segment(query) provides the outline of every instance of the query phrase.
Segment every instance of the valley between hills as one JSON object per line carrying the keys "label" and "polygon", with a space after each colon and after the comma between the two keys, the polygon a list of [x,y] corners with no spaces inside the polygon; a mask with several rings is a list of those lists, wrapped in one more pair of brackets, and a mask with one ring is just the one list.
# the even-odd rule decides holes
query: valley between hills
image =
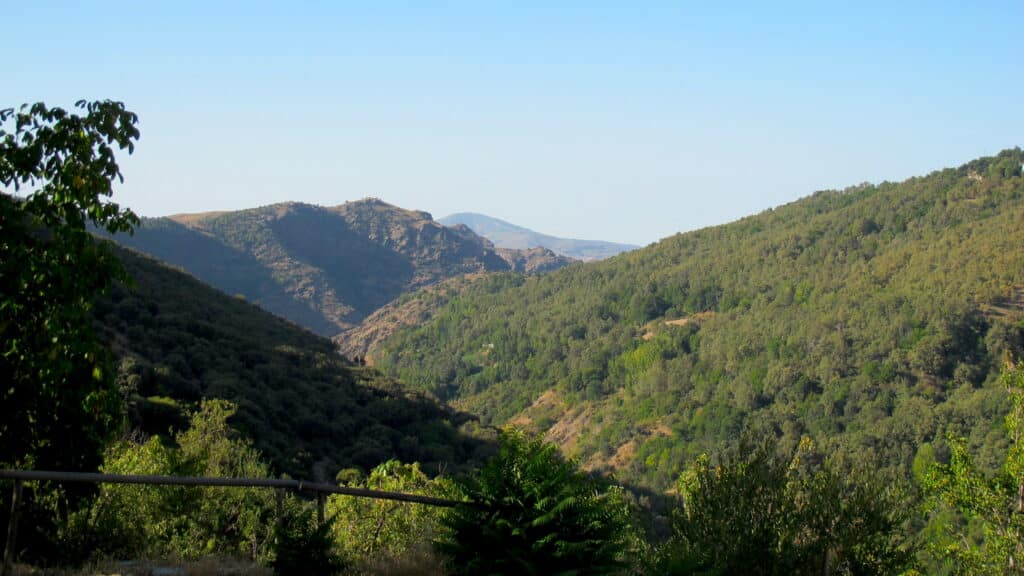
{"label": "valley between hills", "polygon": [[1024,287],[1022,152],[1012,150],[905,181],[823,192],[732,223],[686,233],[597,262],[573,263],[541,246],[526,252],[502,249],[463,226],[446,227],[425,214],[370,199],[331,208],[286,204],[244,211],[146,220],[134,236],[117,240],[173,264],[229,294],[237,295],[322,335],[333,336],[346,356],[370,363],[381,374],[495,425],[514,424],[547,436],[587,467],[654,490],[667,490],[688,461],[736,442],[743,435],[776,437],[786,451],[808,436],[844,468],[871,467],[893,478],[906,477],[922,446],[943,446],[948,433],[968,437],[990,467],[1007,442],[998,428],[1007,408],[1006,391],[993,384],[1005,360],[1024,354],[1021,294]]}

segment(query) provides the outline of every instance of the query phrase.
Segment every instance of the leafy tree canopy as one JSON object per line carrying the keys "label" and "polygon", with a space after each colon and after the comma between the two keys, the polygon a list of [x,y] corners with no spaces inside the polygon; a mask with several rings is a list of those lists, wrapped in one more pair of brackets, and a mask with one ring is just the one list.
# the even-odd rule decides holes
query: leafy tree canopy
{"label": "leafy tree canopy", "polygon": [[[114,386],[107,353],[94,337],[90,312],[93,300],[121,272],[117,260],[88,234],[87,224],[114,232],[131,231],[139,219],[131,212],[109,201],[113,181],[122,179],[115,157],[116,150],[132,150],[139,133],[135,126],[138,118],[117,101],[78,102],[76,112],[34,104],[0,111],[0,311],[0,467],[78,470],[94,469],[104,443],[120,422],[121,399]],[[40,487],[28,492],[27,524],[41,527],[53,524],[56,511],[67,509],[49,488]],[[51,547],[33,538],[22,538],[27,548],[45,554]],[[9,509],[5,495],[0,497],[4,516]]]}
{"label": "leafy tree canopy", "polygon": [[130,231],[139,220],[132,212],[106,200],[112,194],[112,181],[122,178],[114,155],[117,149],[132,151],[139,134],[135,126],[137,117],[118,102],[78,102],[82,115],[39,104],[0,111],[0,181],[5,189],[0,198],[0,379],[6,384],[0,388],[0,466],[80,469],[94,463],[102,440],[115,425],[118,403],[104,353],[93,338],[89,313],[93,299],[119,272],[117,261],[87,233],[87,222],[113,232]]}

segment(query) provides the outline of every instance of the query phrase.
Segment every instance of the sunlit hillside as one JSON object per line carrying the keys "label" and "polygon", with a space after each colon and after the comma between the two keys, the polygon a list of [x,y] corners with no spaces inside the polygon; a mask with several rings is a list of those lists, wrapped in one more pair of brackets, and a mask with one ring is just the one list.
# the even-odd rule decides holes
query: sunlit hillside
{"label": "sunlit hillside", "polygon": [[790,448],[807,434],[847,466],[870,465],[903,476],[922,442],[943,442],[946,432],[968,435],[987,465],[996,465],[991,455],[1006,444],[1001,422],[1007,406],[1003,390],[991,385],[1006,358],[1024,353],[1020,295],[1024,284],[1024,181],[1021,177],[1022,152],[1017,149],[906,181],[828,191],[729,224],[670,237],[653,246],[597,263],[573,266],[539,278],[510,275],[486,278],[447,302],[425,326],[401,330],[374,351],[379,366],[392,376],[428,389],[493,423],[512,422],[545,432],[592,469],[614,471],[619,477],[667,488],[686,461],[732,443],[743,433],[778,437]]}

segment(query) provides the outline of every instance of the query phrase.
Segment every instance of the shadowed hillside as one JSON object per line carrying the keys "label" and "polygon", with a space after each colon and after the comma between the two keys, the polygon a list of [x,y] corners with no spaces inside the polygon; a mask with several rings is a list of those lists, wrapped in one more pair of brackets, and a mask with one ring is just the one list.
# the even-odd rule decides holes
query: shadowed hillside
{"label": "shadowed hillside", "polygon": [[872,466],[902,476],[922,443],[935,442],[941,451],[946,432],[967,435],[989,469],[1006,441],[1000,421],[1007,408],[1004,391],[992,383],[1004,360],[1024,354],[1024,325],[1018,312],[1024,273],[1024,205],[1023,153],[1017,149],[906,181],[828,191],[728,224],[671,237],[647,248],[591,264],[572,266],[540,277],[492,276],[449,298],[425,326],[401,329],[376,349],[377,367],[405,381],[423,386],[494,423],[510,421],[544,431],[592,468],[615,470],[622,477],[665,488],[685,463],[704,451],[716,451],[745,432],[780,437],[783,448],[792,449],[803,435],[810,435],[843,466]]}
{"label": "shadowed hillside", "polygon": [[151,433],[162,433],[185,424],[184,412],[205,398],[226,398],[239,406],[234,422],[278,470],[299,477],[331,480],[339,469],[356,465],[367,470],[390,458],[423,462],[425,471],[458,468],[475,461],[487,450],[485,442],[467,437],[458,429],[473,420],[468,415],[457,413],[422,392],[412,392],[371,369],[352,366],[336,353],[332,343],[242,300],[221,294],[187,275],[120,248],[118,253],[135,285],[131,288],[117,286],[94,306],[98,329],[118,357],[118,383],[129,400],[131,424]]}

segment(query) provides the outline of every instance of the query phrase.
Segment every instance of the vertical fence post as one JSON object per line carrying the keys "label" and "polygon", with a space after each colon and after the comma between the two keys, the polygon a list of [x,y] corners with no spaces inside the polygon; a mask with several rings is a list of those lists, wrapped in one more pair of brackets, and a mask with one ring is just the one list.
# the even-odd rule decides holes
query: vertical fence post
{"label": "vertical fence post", "polygon": [[284,507],[283,503],[284,499],[284,489],[279,488],[275,490],[276,508],[276,518],[277,534],[275,534],[275,538],[279,537],[284,534],[286,528],[284,514]]}
{"label": "vertical fence post", "polygon": [[323,525],[325,521],[325,512],[326,494],[322,492],[318,492],[317,495],[318,527]]}
{"label": "vertical fence post", "polygon": [[12,573],[14,556],[16,547],[17,527],[20,508],[20,500],[22,492],[23,481],[15,478],[12,496],[10,515],[3,561],[2,576],[10,576]]}

